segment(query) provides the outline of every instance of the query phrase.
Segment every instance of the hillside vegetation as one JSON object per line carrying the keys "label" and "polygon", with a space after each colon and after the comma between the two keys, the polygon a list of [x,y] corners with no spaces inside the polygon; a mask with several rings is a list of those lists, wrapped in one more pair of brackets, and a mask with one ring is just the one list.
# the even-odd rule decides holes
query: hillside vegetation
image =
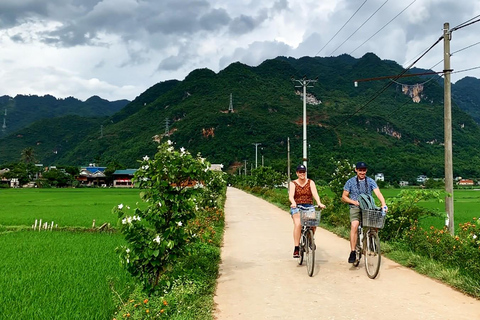
{"label": "hillside vegetation", "polygon": [[[304,76],[310,79],[318,78],[318,82],[308,89],[309,100],[319,104],[307,104],[308,126],[308,154],[311,177],[328,180],[338,159],[348,159],[354,162],[361,160],[371,164],[371,174],[382,171],[388,181],[411,180],[422,173],[432,177],[442,177],[444,172],[443,121],[443,86],[434,80],[424,84],[425,79],[413,77],[401,79],[404,86],[389,80],[359,82],[358,88],[353,85],[355,80],[398,74],[404,69],[395,62],[381,59],[370,53],[359,59],[346,55],[335,57],[305,57],[298,59],[284,57],[268,60],[255,68],[236,62],[218,73],[205,69],[194,70],[182,81],[175,80],[158,83],[147,90],[115,115],[101,120],[103,135],[99,137],[99,122],[85,127],[85,134],[76,142],[47,160],[57,164],[79,165],[95,161],[101,165],[116,161],[130,167],[137,167],[139,158],[155,153],[157,144],[153,137],[162,138],[168,128],[168,138],[193,153],[199,152],[213,163],[220,163],[234,171],[247,160],[247,170],[256,164],[254,143],[262,143],[258,147],[257,164],[261,164],[262,155],[265,164],[279,171],[287,172],[287,139],[290,138],[292,164],[300,163],[302,155],[302,90],[290,78],[300,79]],[[479,138],[479,127],[472,117],[453,103],[454,176],[480,177]],[[16,145],[12,137],[0,140],[0,148],[9,149],[7,153],[0,155],[0,163],[14,160],[25,146]],[[32,145],[38,155],[42,154],[42,145]],[[231,93],[233,98],[233,113],[228,112]],[[45,139],[39,132],[34,140]],[[61,131],[47,135],[52,138]],[[22,133],[25,140],[29,137]]]}

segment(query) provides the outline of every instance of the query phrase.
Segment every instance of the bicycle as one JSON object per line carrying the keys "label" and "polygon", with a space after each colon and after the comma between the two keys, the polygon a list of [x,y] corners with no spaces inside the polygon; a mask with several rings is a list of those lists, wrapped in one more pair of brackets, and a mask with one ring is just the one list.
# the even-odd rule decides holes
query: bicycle
{"label": "bicycle", "polygon": [[363,209],[361,212],[361,216],[360,223],[357,234],[356,255],[356,259],[352,266],[356,267],[359,265],[362,255],[364,256],[365,269],[369,278],[374,279],[377,277],[380,269],[381,259],[380,242],[378,234],[378,229],[384,228],[385,214],[383,211],[374,209]]}
{"label": "bicycle", "polygon": [[306,256],[307,273],[311,278],[313,275],[315,264],[315,254],[316,246],[314,236],[313,228],[318,226],[320,221],[321,210],[315,210],[315,206],[307,207],[299,205],[297,207],[299,210],[302,229],[300,240],[298,264],[302,265],[304,258],[304,253]]}

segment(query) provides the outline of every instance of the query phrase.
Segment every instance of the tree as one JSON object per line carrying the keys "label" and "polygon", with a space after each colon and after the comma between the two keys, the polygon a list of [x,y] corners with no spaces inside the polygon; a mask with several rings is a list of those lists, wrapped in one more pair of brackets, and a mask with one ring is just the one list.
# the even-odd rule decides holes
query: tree
{"label": "tree", "polygon": [[21,159],[25,164],[35,163],[36,161],[34,153],[34,149],[32,147],[28,147],[28,148],[23,149],[21,153]]}

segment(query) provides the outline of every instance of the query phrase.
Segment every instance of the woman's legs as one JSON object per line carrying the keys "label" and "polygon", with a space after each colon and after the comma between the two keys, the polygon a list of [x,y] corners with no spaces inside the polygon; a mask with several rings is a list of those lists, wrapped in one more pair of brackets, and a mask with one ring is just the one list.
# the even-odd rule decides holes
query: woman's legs
{"label": "woman's legs", "polygon": [[301,229],[300,214],[298,213],[296,213],[292,215],[292,219],[294,224],[293,234],[294,242],[294,246],[299,246],[301,233]]}

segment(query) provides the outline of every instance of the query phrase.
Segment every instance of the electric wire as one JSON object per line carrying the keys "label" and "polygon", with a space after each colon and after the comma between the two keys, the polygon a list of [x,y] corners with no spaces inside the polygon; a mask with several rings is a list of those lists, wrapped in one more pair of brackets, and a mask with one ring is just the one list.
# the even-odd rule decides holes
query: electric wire
{"label": "electric wire", "polygon": [[315,55],[313,56],[316,56],[332,41],[338,34],[348,23],[358,12],[368,0],[365,0],[360,6],[353,14],[344,24],[332,37]]}
{"label": "electric wire", "polygon": [[[351,117],[357,114],[364,109],[373,101],[391,86],[394,82],[390,81],[386,84],[365,103],[344,120],[339,123],[332,128],[335,129],[345,122]],[[399,78],[403,75],[410,69],[421,59],[431,50],[442,40],[444,36],[442,36],[444,35],[440,36],[438,40],[433,44],[418,58],[409,66],[406,68],[399,74],[391,78],[396,81]]]}
{"label": "electric wire", "polygon": [[465,22],[451,29],[450,32],[452,32],[468,26],[478,22],[480,21],[480,19],[478,19],[474,21],[471,20],[473,20],[479,17],[480,17],[480,15],[478,15]]}
{"label": "electric wire", "polygon": [[350,36],[346,39],[335,49],[331,52],[329,56],[332,56],[335,51],[337,50],[344,44],[358,31],[377,13],[389,0],[386,0],[374,13],[370,15],[371,16],[359,26]]}
{"label": "electric wire", "polygon": [[348,54],[350,55],[362,46],[376,35],[380,32],[389,24],[393,21],[399,16],[406,10],[414,3],[417,1],[415,0],[413,1],[399,13],[393,18],[383,26],[369,38],[366,40],[360,45]]}

